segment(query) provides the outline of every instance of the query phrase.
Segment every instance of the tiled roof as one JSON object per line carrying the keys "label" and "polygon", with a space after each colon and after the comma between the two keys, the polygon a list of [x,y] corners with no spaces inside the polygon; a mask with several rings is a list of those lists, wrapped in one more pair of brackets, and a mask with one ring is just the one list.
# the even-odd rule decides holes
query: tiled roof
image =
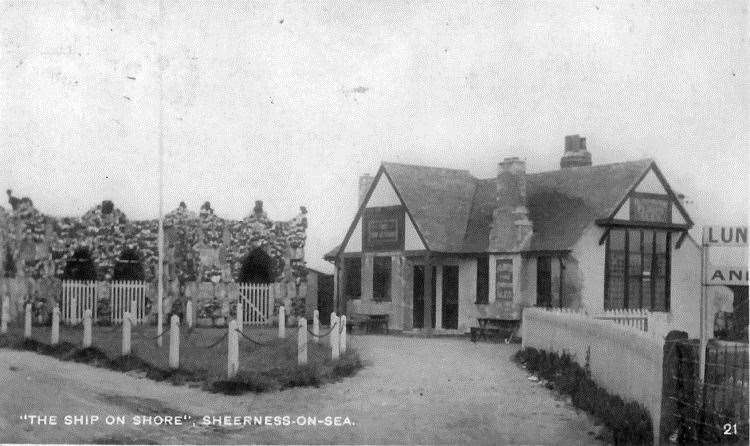
{"label": "tiled roof", "polygon": [[[426,241],[429,249],[436,252],[457,253],[487,252],[493,212],[496,206],[496,179],[477,179],[464,170],[438,168],[383,162],[383,168],[414,218],[418,230]],[[564,169],[526,175],[528,216],[533,224],[533,236],[526,249],[533,251],[554,251],[571,249],[585,229],[597,219],[607,217],[652,164],[652,159]],[[338,246],[324,256],[330,260],[338,254]]]}

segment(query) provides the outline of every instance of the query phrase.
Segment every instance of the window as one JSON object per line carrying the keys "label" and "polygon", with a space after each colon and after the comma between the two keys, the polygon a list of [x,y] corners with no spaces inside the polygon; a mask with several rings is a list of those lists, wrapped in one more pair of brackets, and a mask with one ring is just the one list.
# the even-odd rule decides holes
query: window
{"label": "window", "polygon": [[668,232],[649,229],[611,229],[607,238],[604,306],[605,310],[614,309],[648,309],[652,311],[669,311],[669,256],[670,236]]}
{"label": "window", "polygon": [[496,259],[496,300],[506,300],[513,301],[513,259]]}
{"label": "window", "polygon": [[476,304],[489,304],[489,260],[486,256],[477,258],[477,281],[476,300]]}
{"label": "window", "polygon": [[344,289],[345,295],[353,298],[357,298],[361,297],[361,258],[358,257],[354,258],[344,258],[344,270],[345,284]]}
{"label": "window", "polygon": [[391,258],[383,256],[375,256],[373,264],[373,300],[378,301],[391,301]]}

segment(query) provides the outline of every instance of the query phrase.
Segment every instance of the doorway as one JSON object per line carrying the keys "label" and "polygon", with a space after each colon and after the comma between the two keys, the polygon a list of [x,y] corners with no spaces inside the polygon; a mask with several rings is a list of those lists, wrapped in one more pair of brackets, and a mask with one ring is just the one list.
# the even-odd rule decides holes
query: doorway
{"label": "doorway", "polygon": [[436,310],[435,306],[436,288],[436,267],[432,267],[432,286],[431,301],[432,303],[431,320],[428,327],[425,327],[424,320],[424,265],[415,265],[413,269],[413,328],[434,328],[435,324],[435,318]]}
{"label": "doorway", "polygon": [[536,306],[541,307],[552,307],[551,272],[551,257],[544,256],[537,258],[537,299]]}
{"label": "doorway", "polygon": [[442,328],[449,329],[458,329],[458,302],[459,292],[458,288],[459,276],[459,269],[457,265],[443,265],[442,286]]}

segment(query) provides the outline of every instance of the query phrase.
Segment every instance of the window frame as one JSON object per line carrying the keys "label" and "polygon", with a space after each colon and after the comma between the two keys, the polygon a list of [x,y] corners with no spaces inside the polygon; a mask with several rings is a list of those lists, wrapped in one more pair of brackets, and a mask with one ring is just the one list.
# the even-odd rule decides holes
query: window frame
{"label": "window frame", "polygon": [[[628,228],[610,228],[606,236],[605,253],[604,298],[603,305],[604,311],[624,309],[644,309],[654,312],[671,312],[671,295],[671,232],[651,227],[630,227]],[[612,234],[617,231],[624,233],[624,266],[622,276],[622,306],[616,307],[611,306],[610,285],[613,279],[611,272],[613,261],[613,251],[620,251],[612,248]],[[664,286],[664,309],[656,310],[658,301],[657,292],[657,282],[663,277]],[[641,274],[630,273],[631,255],[639,256]],[[647,276],[650,297],[649,302],[643,302],[644,294],[643,289],[645,280]],[[651,232],[651,249],[647,252],[644,248],[645,232]],[[646,254],[651,256],[648,276],[643,274],[643,267]],[[657,275],[658,256],[664,254],[664,271]],[[663,234],[664,240],[664,252],[657,252],[657,238]],[[631,295],[631,283],[634,279],[638,282],[637,295]],[[638,251],[632,251],[631,237],[638,237]],[[637,306],[630,305],[637,302]]]}
{"label": "window frame", "polygon": [[475,304],[480,305],[489,305],[489,290],[490,280],[489,255],[483,256],[477,258],[476,296]]}
{"label": "window frame", "polygon": [[[392,302],[392,278],[393,264],[391,256],[373,256],[372,281],[372,300],[375,302]],[[378,267],[379,262],[387,263],[387,273],[382,276],[386,278],[385,283],[387,285],[377,285],[382,282],[378,280]],[[386,289],[384,295],[375,292],[384,291],[378,288],[382,286]]]}
{"label": "window frame", "polygon": [[[363,262],[361,257],[345,257],[344,260],[344,295],[354,299],[360,299],[362,295],[362,266]],[[352,274],[350,269],[348,267],[349,263],[358,262],[359,266],[357,269],[358,274]],[[358,283],[358,294],[349,293],[354,288],[351,282],[355,276]]]}

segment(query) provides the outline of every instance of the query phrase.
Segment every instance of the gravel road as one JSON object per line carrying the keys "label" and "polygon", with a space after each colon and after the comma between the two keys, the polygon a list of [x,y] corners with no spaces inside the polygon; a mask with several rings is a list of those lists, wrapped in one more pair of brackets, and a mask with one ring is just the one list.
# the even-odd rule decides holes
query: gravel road
{"label": "gravel road", "polygon": [[[502,344],[474,343],[458,338],[420,338],[369,335],[350,337],[369,366],[354,377],[319,388],[301,388],[272,393],[231,396],[212,394],[194,388],[158,383],[140,377],[58,360],[30,353],[0,349],[0,442],[117,443],[278,443],[559,444],[601,444],[594,438],[600,429],[585,414],[578,412],[541,385],[528,380],[525,372],[509,359],[519,346]],[[201,426],[201,416],[288,416],[292,425],[280,425]],[[107,426],[103,421],[87,426],[64,426],[63,415],[120,415],[126,417],[126,425]],[[136,426],[131,424],[132,416],[192,415],[185,426]],[[18,417],[23,414],[58,415],[58,426],[32,426]],[[298,417],[317,417],[317,426],[300,426]],[[340,418],[341,426],[325,426],[327,416]]]}

